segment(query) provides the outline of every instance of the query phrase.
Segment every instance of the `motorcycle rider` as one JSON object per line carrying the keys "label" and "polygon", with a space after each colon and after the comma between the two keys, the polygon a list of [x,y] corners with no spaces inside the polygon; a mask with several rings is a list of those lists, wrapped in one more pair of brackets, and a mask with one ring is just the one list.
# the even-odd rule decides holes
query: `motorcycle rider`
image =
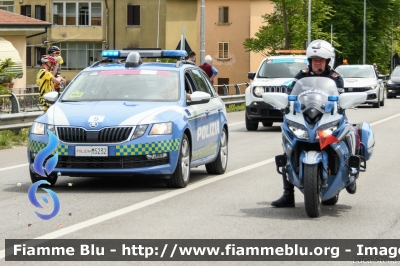
{"label": "motorcycle rider", "polygon": [[[306,77],[327,77],[333,80],[336,84],[338,89],[344,88],[344,82],[342,77],[338,73],[333,70],[329,64],[333,66],[335,58],[334,48],[329,42],[322,40],[315,40],[309,44],[306,51],[306,55],[309,63],[308,68],[301,70],[295,77],[288,91],[289,95],[297,80]],[[294,185],[289,182],[286,178],[286,176],[282,175],[283,183],[283,187],[284,191],[282,196],[277,200],[272,202],[271,205],[277,207],[295,207],[294,190]],[[356,185],[355,182],[346,187],[347,191],[351,194],[354,194],[356,189]]]}

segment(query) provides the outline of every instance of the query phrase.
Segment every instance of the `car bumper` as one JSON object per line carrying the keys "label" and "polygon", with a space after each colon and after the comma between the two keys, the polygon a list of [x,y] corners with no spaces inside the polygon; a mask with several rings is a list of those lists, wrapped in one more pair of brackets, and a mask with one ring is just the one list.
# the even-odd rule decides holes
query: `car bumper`
{"label": "car bumper", "polygon": [[389,85],[388,83],[387,88],[387,96],[395,96],[400,95],[400,84],[398,85]]}
{"label": "car bumper", "polygon": [[[52,173],[60,173],[61,175],[72,176],[115,175],[128,175],[137,174],[160,175],[170,175],[175,171],[179,153],[180,140],[169,137],[163,136],[158,138],[145,137],[141,140],[139,138],[132,141],[116,144],[108,144],[100,143],[92,144],[80,143],[78,144],[64,143],[60,141],[56,151],[58,155],[58,161]],[[31,170],[33,170],[33,166],[37,153],[47,146],[48,140],[47,136],[30,135],[28,142],[28,160]],[[108,154],[105,156],[76,156],[75,149],[79,146],[108,146]]]}
{"label": "car bumper", "polygon": [[262,101],[254,101],[248,106],[246,106],[246,112],[248,119],[252,121],[267,122],[283,122],[283,113],[279,110],[272,106]]}
{"label": "car bumper", "polygon": [[379,91],[378,89],[370,90],[359,90],[359,88],[351,88],[354,90],[350,92],[348,88],[345,88],[345,92],[343,93],[361,92],[359,91],[367,93],[367,100],[363,103],[366,104],[374,104],[378,103],[378,95]]}

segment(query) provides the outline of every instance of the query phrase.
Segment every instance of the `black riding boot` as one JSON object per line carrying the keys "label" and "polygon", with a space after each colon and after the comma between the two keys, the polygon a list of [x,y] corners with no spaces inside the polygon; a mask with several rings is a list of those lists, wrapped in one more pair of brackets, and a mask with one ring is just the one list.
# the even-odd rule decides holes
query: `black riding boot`
{"label": "black riding boot", "polygon": [[283,182],[283,186],[284,192],[282,196],[277,200],[272,202],[271,205],[277,207],[295,207],[294,190],[294,185],[287,181],[285,176],[283,175],[282,174]]}

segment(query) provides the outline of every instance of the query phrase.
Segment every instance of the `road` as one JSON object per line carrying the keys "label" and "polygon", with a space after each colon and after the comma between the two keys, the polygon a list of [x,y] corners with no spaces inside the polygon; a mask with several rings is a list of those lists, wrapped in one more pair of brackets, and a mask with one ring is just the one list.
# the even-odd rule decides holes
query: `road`
{"label": "road", "polygon": [[[352,123],[367,122],[371,124],[375,134],[376,143],[373,156],[367,163],[367,172],[359,174],[357,194],[350,195],[345,190],[341,192],[338,204],[333,206],[323,206],[321,217],[311,220],[305,213],[303,196],[299,190],[295,191],[296,207],[279,209],[269,205],[282,194],[282,181],[275,169],[274,156],[282,153],[280,128],[278,123],[268,129],[260,126],[258,131],[248,133],[244,124],[244,112],[229,113],[229,161],[226,173],[219,176],[209,176],[203,167],[192,169],[191,181],[186,189],[168,189],[162,180],[145,177],[126,178],[118,177],[92,177],[80,178],[60,177],[55,187],[51,188],[59,197],[62,209],[54,219],[43,221],[34,214],[35,209],[28,200],[27,192],[31,184],[27,167],[26,148],[22,147],[0,151],[0,207],[2,211],[0,218],[0,264],[4,263],[4,239],[32,238],[59,239],[400,239],[399,178],[398,168],[400,144],[398,140],[400,119],[400,99],[385,99],[385,106],[378,109],[367,106],[345,112]],[[268,265],[321,265],[321,262],[267,262]],[[215,262],[214,265],[260,265],[266,262]],[[97,265],[103,262],[56,262],[60,265]],[[188,265],[188,262],[162,262],[167,265]],[[340,262],[323,262],[324,265],[338,265]],[[112,264],[125,265],[129,262],[117,262]],[[17,262],[7,262],[11,265],[23,265]],[[29,265],[39,265],[41,262],[29,262]],[[204,262],[191,262],[191,265],[204,264]],[[148,265],[152,262],[134,262]],[[352,262],[341,262],[343,266]]]}

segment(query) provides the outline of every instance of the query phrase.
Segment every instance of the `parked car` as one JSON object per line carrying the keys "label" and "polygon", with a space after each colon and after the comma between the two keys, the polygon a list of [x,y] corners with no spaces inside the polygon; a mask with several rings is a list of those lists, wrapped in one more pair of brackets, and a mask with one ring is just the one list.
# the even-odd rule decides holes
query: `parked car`
{"label": "parked car", "polygon": [[245,115],[246,129],[249,131],[253,131],[258,129],[259,122],[262,122],[263,126],[267,127],[272,126],[274,122],[283,122],[283,113],[272,106],[264,102],[262,98],[262,93],[267,92],[278,92],[287,93],[287,86],[290,85],[293,80],[295,75],[302,69],[307,68],[308,63],[306,55],[280,55],[278,56],[271,56],[264,59],[261,63],[257,71],[258,72],[248,72],[248,78],[254,81],[246,88],[245,95],[246,110]]}
{"label": "parked car", "polygon": [[[28,154],[29,170],[32,182],[45,179],[53,185],[57,180],[58,173],[63,176],[75,176],[124,175],[131,176],[138,174],[156,175],[166,179],[166,186],[178,188],[187,186],[190,178],[190,168],[205,164],[208,174],[221,174],[225,172],[228,160],[228,129],[225,105],[214,89],[206,73],[197,66],[185,60],[186,51],[166,50],[144,50],[136,51],[123,50],[119,51],[103,51],[102,56],[108,58],[81,71],[68,85],[59,98],[57,92],[50,92],[43,97],[52,105],[45,114],[36,119],[30,130],[28,142]],[[44,162],[40,162],[39,171],[35,167],[41,150],[49,146],[49,138],[54,135],[58,138],[59,143],[56,149],[58,160],[51,173],[39,175]],[[150,58],[178,58],[172,63],[152,62],[142,63],[143,57]]]}
{"label": "parked car", "polygon": [[396,66],[395,68],[390,75],[389,80],[388,80],[386,85],[387,87],[387,98],[391,98],[394,97],[394,98],[398,95],[400,95],[400,66]]}
{"label": "parked car", "polygon": [[384,89],[383,76],[379,76],[374,69],[373,65],[340,65],[335,69],[342,77],[344,81],[344,93],[359,92],[367,92],[367,99],[365,104],[372,104],[374,108],[379,108],[380,106],[384,106]]}

